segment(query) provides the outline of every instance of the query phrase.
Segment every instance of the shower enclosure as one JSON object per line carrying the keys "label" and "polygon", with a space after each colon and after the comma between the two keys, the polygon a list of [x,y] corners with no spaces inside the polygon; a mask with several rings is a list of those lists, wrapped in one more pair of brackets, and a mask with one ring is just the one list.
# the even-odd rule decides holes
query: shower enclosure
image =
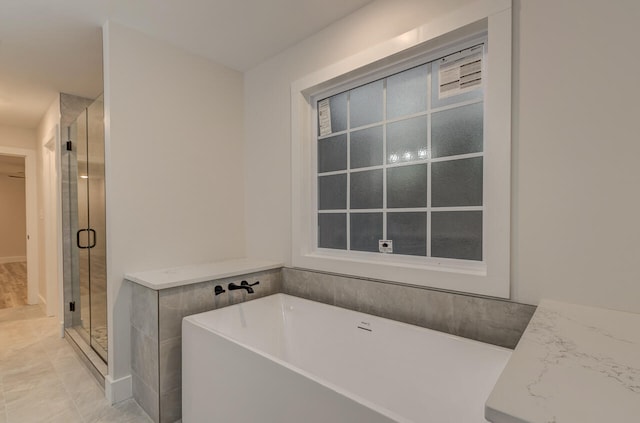
{"label": "shower enclosure", "polygon": [[65,296],[65,328],[77,343],[78,337],[88,346],[106,363],[107,359],[107,342],[106,247],[105,192],[104,163],[104,117],[103,98],[101,96],[85,108],[82,108],[77,118],[62,130],[62,135],[67,137],[67,142],[62,147],[63,187],[64,274]]}

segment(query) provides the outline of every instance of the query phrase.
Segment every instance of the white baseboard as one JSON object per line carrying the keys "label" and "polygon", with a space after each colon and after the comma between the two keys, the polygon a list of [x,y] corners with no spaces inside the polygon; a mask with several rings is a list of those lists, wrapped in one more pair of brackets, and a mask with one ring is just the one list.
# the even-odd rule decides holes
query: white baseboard
{"label": "white baseboard", "polygon": [[28,257],[24,256],[9,256],[7,257],[0,257],[0,264],[10,263],[17,262],[26,262]]}
{"label": "white baseboard", "polygon": [[110,375],[105,376],[105,395],[107,399],[112,405],[119,402],[126,400],[132,397],[132,379],[130,375],[114,380]]}

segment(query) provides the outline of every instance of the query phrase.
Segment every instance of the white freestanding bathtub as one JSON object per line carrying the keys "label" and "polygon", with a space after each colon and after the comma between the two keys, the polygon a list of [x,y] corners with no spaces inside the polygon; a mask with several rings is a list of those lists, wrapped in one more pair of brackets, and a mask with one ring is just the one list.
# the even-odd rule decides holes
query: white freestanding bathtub
{"label": "white freestanding bathtub", "polygon": [[183,321],[182,347],[183,423],[366,423],[389,422],[484,423],[484,403],[510,355],[510,350],[390,320],[281,294],[277,294],[244,303],[187,317]]}

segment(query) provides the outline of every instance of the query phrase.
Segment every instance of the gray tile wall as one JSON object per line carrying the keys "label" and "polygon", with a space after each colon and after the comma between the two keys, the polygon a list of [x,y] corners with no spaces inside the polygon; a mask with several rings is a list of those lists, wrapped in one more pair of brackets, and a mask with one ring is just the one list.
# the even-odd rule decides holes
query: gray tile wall
{"label": "gray tile wall", "polygon": [[[155,422],[172,423],[181,419],[181,325],[183,317],[255,299],[280,292],[441,331],[509,348],[514,348],[535,310],[533,306],[492,298],[487,298],[380,281],[349,277],[299,269],[285,268],[155,291],[133,283],[132,320],[132,370],[134,397]],[[251,283],[259,280],[261,284],[254,286],[255,294],[248,294],[243,290],[231,291],[215,296],[214,287],[219,284],[226,290],[230,281],[239,284],[243,279]]]}
{"label": "gray tile wall", "polygon": [[[156,291],[133,283],[132,314],[132,371],[134,390],[134,397],[155,422],[172,423],[181,419],[181,331],[182,319],[187,316],[263,297],[282,291],[281,269],[260,272]],[[227,286],[232,282],[239,284],[244,280],[252,283],[259,281],[258,285],[253,286],[255,293],[249,294],[244,290],[228,291]],[[217,296],[213,292],[216,285],[220,285],[227,291]],[[152,342],[156,352],[149,349]],[[153,377],[154,368],[157,377]]]}
{"label": "gray tile wall", "polygon": [[132,284],[131,336],[132,354],[132,381],[133,395],[137,402],[154,421],[158,423],[160,414],[159,405],[159,355],[158,342],[159,338],[158,315],[158,292],[136,284]]}
{"label": "gray tile wall", "polygon": [[284,293],[403,322],[509,348],[515,347],[535,310],[534,306],[503,300],[435,290],[413,286],[395,284],[387,282],[349,277],[299,269],[285,268],[282,271],[282,288]]}

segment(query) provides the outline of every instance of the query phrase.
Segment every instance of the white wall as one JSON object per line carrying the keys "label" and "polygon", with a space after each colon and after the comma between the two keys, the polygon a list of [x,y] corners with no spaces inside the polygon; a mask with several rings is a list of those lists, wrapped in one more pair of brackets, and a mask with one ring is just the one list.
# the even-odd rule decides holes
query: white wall
{"label": "white wall", "polygon": [[640,66],[638,51],[640,3],[634,0],[620,0],[613,2],[575,0],[567,1],[517,1],[515,10],[514,107],[514,144],[513,269],[513,292],[516,299],[533,303],[546,297],[640,312],[640,290],[638,260],[640,256],[640,196],[637,191],[640,184],[638,121],[640,114],[640,84],[630,83],[627,76],[636,75]]}
{"label": "white wall", "polygon": [[114,381],[126,377],[130,371],[130,354],[129,321],[130,291],[123,281],[124,273],[245,256],[244,225],[243,102],[242,74],[188,53],[110,21],[104,28],[105,117],[106,123],[107,252],[109,335],[109,374]]}
{"label": "white wall", "polygon": [[[636,194],[640,181],[640,144],[637,140],[636,122],[640,113],[640,84],[632,82],[640,63],[636,42],[638,38],[637,21],[640,16],[640,2],[628,0],[609,3],[596,0],[534,1],[514,0],[512,219],[512,299],[534,305],[543,297],[640,312],[640,286],[636,262],[640,254],[640,196]],[[289,102],[290,84],[298,78],[415,27],[471,1],[399,0],[392,2],[379,0],[245,73],[245,127],[247,246],[248,255],[290,262],[291,215],[290,106]]]}
{"label": "white wall", "polygon": [[40,301],[46,304],[47,314],[51,316],[56,315],[62,316],[61,311],[59,293],[61,289],[61,272],[59,258],[61,248],[61,221],[59,192],[60,188],[59,173],[59,142],[60,102],[59,96],[56,96],[37,127],[37,147],[38,217],[38,255],[39,293]]}
{"label": "white wall", "polygon": [[27,242],[26,241],[26,212],[25,179],[10,178],[5,174],[0,174],[0,263],[7,262],[13,258],[26,257]]}
{"label": "white wall", "polygon": [[0,146],[4,147],[35,150],[37,143],[37,137],[36,132],[34,129],[18,127],[0,126]]}

